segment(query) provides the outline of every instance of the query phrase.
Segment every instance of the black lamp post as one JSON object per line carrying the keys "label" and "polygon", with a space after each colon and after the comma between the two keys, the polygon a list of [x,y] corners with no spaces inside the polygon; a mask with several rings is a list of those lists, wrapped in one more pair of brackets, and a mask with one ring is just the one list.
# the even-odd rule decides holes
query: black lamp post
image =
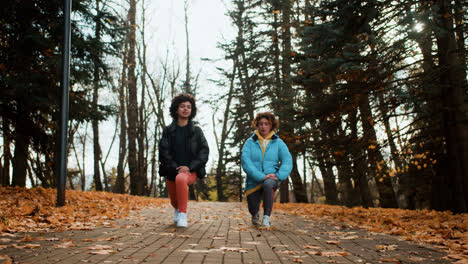
{"label": "black lamp post", "polygon": [[63,39],[62,62],[61,88],[62,94],[60,115],[59,138],[59,160],[57,186],[57,206],[61,206],[65,205],[65,195],[67,160],[67,132],[69,105],[69,83],[70,61],[71,24],[71,0],[64,0],[64,34]]}

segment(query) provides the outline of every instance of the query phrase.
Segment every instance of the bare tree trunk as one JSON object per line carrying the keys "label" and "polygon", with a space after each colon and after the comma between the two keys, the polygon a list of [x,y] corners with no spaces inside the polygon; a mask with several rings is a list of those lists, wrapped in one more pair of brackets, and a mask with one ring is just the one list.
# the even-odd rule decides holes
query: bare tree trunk
{"label": "bare tree trunk", "polygon": [[[33,188],[37,187],[37,177],[36,180],[34,179],[31,166],[29,161],[27,164],[27,173],[29,178],[31,182],[31,187]],[[72,190],[73,189],[73,185],[71,185]],[[30,158],[27,159],[30,160]]]}
{"label": "bare tree trunk", "polygon": [[125,193],[125,168],[124,166],[127,149],[127,140],[126,133],[127,125],[126,116],[126,105],[125,100],[126,96],[125,91],[125,87],[127,87],[127,56],[129,40],[129,34],[127,33],[124,46],[124,50],[122,62],[122,66],[121,81],[119,87],[119,107],[120,105],[119,113],[120,125],[119,148],[119,152],[117,170],[117,176],[115,184],[113,188],[113,193]]}
{"label": "bare tree trunk", "polygon": [[282,90],[279,97],[284,105],[283,109],[279,114],[279,119],[282,123],[283,128],[280,133],[286,136],[285,140],[291,152],[293,160],[293,168],[290,175],[293,185],[294,195],[297,202],[308,202],[305,186],[302,183],[301,177],[297,165],[297,147],[294,139],[294,104],[295,92],[292,88],[291,67],[291,51],[292,53],[291,44],[291,1],[282,1],[282,8],[283,17],[282,26],[283,31],[282,38],[282,44],[283,48],[282,53]]}
{"label": "bare tree trunk", "polygon": [[[342,194],[340,203],[349,207],[357,205],[359,201],[359,196],[358,198],[356,193],[351,182],[351,171],[352,171],[348,155],[349,154],[342,144],[343,150],[339,144],[338,146],[334,146],[335,152],[334,150],[333,154],[336,164],[337,172],[340,189],[341,194]],[[339,134],[334,134],[333,137],[336,138],[346,139],[347,137],[346,132],[341,128],[341,124],[342,120],[334,123],[340,124],[340,126],[335,127]]]}
{"label": "bare tree trunk", "polygon": [[[80,179],[82,179],[84,176],[84,172],[81,167],[81,163],[80,163],[78,155],[76,149],[74,140],[72,141],[71,139],[70,144],[73,151],[78,168],[80,172],[79,171],[80,175]],[[82,190],[84,191],[82,184],[81,186]]]}
{"label": "bare tree trunk", "polygon": [[2,120],[3,130],[3,159],[2,178],[0,184],[4,186],[9,186],[10,184],[10,169],[11,155],[10,148],[11,140],[9,134],[9,123],[7,119],[3,118]]}
{"label": "bare tree trunk", "polygon": [[28,143],[25,139],[24,136],[17,132],[15,139],[15,146],[13,164],[13,174],[12,185],[15,186],[25,187],[26,183],[27,163]]}
{"label": "bare tree trunk", "polygon": [[225,164],[226,160],[225,159],[225,155],[226,141],[228,138],[228,127],[227,127],[229,119],[229,115],[231,110],[231,104],[233,96],[234,90],[234,82],[236,73],[237,65],[237,56],[233,60],[233,71],[230,77],[230,86],[226,103],[223,119],[222,129],[218,146],[218,162],[216,170],[216,183],[218,199],[220,201],[225,201],[225,197],[223,191],[222,177],[225,176],[226,171]]}
{"label": "bare tree trunk", "polygon": [[[25,125],[21,123],[28,118],[26,117],[20,118],[16,121],[15,132],[15,146],[13,162],[13,172],[12,185],[15,186],[25,187],[26,183],[27,163],[28,152],[29,146],[29,140],[25,137],[23,133]],[[25,111],[19,102],[18,110],[19,114]]]}
{"label": "bare tree trunk", "polygon": [[[403,169],[403,164],[398,154],[398,150],[396,146],[390,125],[388,114],[387,114],[389,109],[388,108],[384,98],[383,94],[379,94],[378,97],[379,101],[378,106],[379,104],[379,109],[382,116],[383,121],[391,153],[391,155],[393,162],[395,166],[395,175],[391,177],[397,177],[394,179],[396,179],[400,178],[401,174],[400,170]],[[399,200],[397,196],[397,200],[399,207],[400,208],[401,208],[400,199]],[[399,185],[398,188],[399,190]]]}
{"label": "bare tree trunk", "polygon": [[[75,190],[74,184],[73,183],[72,178],[71,176],[73,175],[69,175],[68,174],[67,179],[69,183],[69,186],[71,190]],[[33,184],[33,188],[34,186],[35,185],[33,180],[32,177],[30,179]]]}
{"label": "bare tree trunk", "polygon": [[[94,183],[96,191],[102,191],[103,189],[100,174],[100,168],[99,163],[101,156],[99,141],[99,120],[92,120],[93,140],[94,166]],[[99,68],[100,52],[96,50],[93,60],[94,64],[93,83],[93,111],[97,112],[99,85],[100,87],[100,72]],[[100,11],[100,0],[96,0],[96,11],[97,15],[95,22],[95,39],[98,43],[100,41],[101,31]]]}
{"label": "bare tree trunk", "polygon": [[83,146],[82,160],[83,160],[82,164],[83,164],[82,174],[81,183],[81,187],[83,191],[86,189],[86,160],[85,162],[86,154],[86,144],[88,132],[88,122],[86,122],[86,124],[84,132],[85,134],[82,136],[81,141],[81,142]]}
{"label": "bare tree trunk", "polygon": [[[315,202],[315,196],[321,196],[325,195],[324,191],[320,183],[317,178],[311,162],[308,158],[307,163],[308,163],[310,168],[311,168],[311,177],[312,175],[311,184],[311,198],[310,202],[313,203]],[[319,190],[319,194],[317,195],[315,194],[315,190],[317,189]],[[315,184],[317,187],[316,189],[314,186]]]}
{"label": "bare tree trunk", "polygon": [[[279,33],[278,35],[279,27],[278,16],[275,11],[273,14],[273,32],[272,30],[273,52],[274,56],[273,57],[275,85],[274,84],[275,89],[274,93],[276,97],[281,94],[282,82],[280,68],[280,54]],[[289,202],[289,177],[280,184],[280,202],[285,203]],[[281,113],[283,112],[282,108],[283,108],[282,100],[276,100],[272,100],[276,112]],[[282,116],[280,116],[281,121]]]}
{"label": "bare tree trunk", "polygon": [[441,30],[436,31],[436,35],[438,51],[439,67],[441,72],[440,81],[442,88],[443,120],[443,126],[446,143],[449,167],[449,172],[440,177],[446,177],[446,186],[434,186],[441,200],[445,202],[439,209],[444,210],[448,209],[460,213],[468,213],[468,124],[465,110],[467,106],[466,99],[467,84],[466,77],[466,72],[459,60],[459,56],[457,53],[457,44],[454,33],[452,12],[450,8],[450,1],[446,0],[435,1],[440,11],[436,20]]}
{"label": "bare tree trunk", "polygon": [[184,0],[184,15],[185,27],[186,47],[186,76],[184,84],[184,92],[186,93],[193,94],[194,92],[193,90],[192,92],[191,81],[190,58],[189,40],[188,23],[188,0]]}
{"label": "bare tree trunk", "polygon": [[[140,35],[141,33],[141,47],[138,52],[139,54],[139,61],[141,65],[142,69],[141,80],[141,96],[140,101],[138,126],[137,130],[138,138],[137,136],[138,148],[138,174],[140,178],[139,183],[141,186],[142,190],[141,190],[144,194],[148,194],[147,186],[148,182],[147,175],[147,167],[148,165],[146,157],[147,147],[146,141],[147,137],[147,126],[148,126],[146,106],[146,97],[147,87],[146,78],[147,74],[146,55],[145,25],[146,21],[145,19],[146,15],[145,4],[144,0],[142,2],[142,17]],[[140,51],[142,51],[142,55],[140,57]]]}
{"label": "bare tree trunk", "polygon": [[[380,206],[386,208],[397,208],[398,206],[390,177],[387,173],[385,162],[380,151],[380,147],[377,141],[376,133],[374,127],[374,121],[369,103],[368,93],[363,93],[360,98],[359,107],[361,114],[361,120],[363,127],[364,138],[368,141],[367,148],[369,164],[379,192],[380,198]],[[378,169],[380,165],[382,169]]]}
{"label": "bare tree trunk", "polygon": [[[456,44],[457,44],[458,61],[460,64],[460,68],[466,69],[466,59],[467,54],[466,45],[466,22],[463,15],[466,14],[466,1],[460,0],[455,0],[454,3],[454,10],[453,10],[455,21]],[[466,86],[466,78],[464,82]]]}
{"label": "bare tree trunk", "polygon": [[351,158],[353,162],[352,173],[352,177],[355,183],[355,187],[360,196],[361,204],[364,208],[373,207],[372,195],[369,186],[369,182],[367,176],[368,167],[365,162],[365,156],[363,148],[362,140],[358,139],[357,116],[357,110],[353,110],[349,115],[349,121],[351,133],[350,138],[352,143],[350,153],[351,151]]}
{"label": "bare tree trunk", "polygon": [[338,196],[336,183],[335,176],[333,172],[331,164],[327,160],[328,153],[321,149],[317,152],[316,158],[321,172],[324,185],[324,190],[326,202],[328,204],[334,205],[338,204]]}
{"label": "bare tree trunk", "polygon": [[141,183],[139,182],[140,178],[138,174],[137,147],[136,141],[137,133],[138,113],[137,90],[137,82],[135,74],[136,62],[136,13],[136,0],[130,0],[130,4],[128,14],[129,24],[130,22],[129,34],[128,75],[128,103],[127,107],[128,127],[127,134],[128,132],[128,162],[130,174],[130,193],[134,195],[142,195]]}
{"label": "bare tree trunk", "polygon": [[[157,147],[158,141],[154,139],[151,154],[151,162],[150,160],[151,168],[151,179],[149,188],[148,192],[150,197],[153,193],[155,197],[156,195],[156,186],[157,168],[157,157],[156,159],[157,151]],[[155,139],[159,138],[158,128],[156,127],[155,131],[154,138]]]}
{"label": "bare tree trunk", "polygon": [[252,84],[247,80],[251,80],[247,63],[245,43],[243,19],[242,16],[245,11],[244,1],[238,1],[237,5],[240,15],[236,19],[236,25],[238,30],[236,47],[237,46],[239,56],[238,57],[239,61],[238,66],[238,75],[241,88],[243,93],[244,101],[246,108],[246,113],[248,114],[249,120],[253,120],[255,116],[255,110],[253,90]]}

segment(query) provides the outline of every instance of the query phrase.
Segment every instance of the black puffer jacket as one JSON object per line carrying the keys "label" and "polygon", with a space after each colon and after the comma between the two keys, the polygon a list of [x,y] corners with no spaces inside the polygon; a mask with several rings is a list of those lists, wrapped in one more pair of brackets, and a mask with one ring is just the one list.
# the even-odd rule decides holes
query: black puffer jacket
{"label": "black puffer jacket", "polygon": [[[190,161],[189,168],[191,172],[195,171],[198,178],[202,178],[206,175],[205,166],[208,160],[209,152],[208,144],[201,129],[190,121],[188,122],[188,137],[186,141],[189,145],[187,149],[190,149]],[[159,172],[160,176],[164,176],[169,180],[174,181],[177,174],[176,168],[179,166],[174,159],[174,154],[171,145],[175,140],[176,121],[173,121],[170,125],[164,128],[162,137],[159,142],[159,157],[160,163]]]}

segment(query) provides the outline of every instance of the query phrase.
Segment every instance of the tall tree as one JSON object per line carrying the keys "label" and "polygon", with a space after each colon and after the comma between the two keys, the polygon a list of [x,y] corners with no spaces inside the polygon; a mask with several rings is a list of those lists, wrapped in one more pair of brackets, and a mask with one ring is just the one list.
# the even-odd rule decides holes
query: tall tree
{"label": "tall tree", "polygon": [[450,172],[440,176],[446,184],[434,186],[436,190],[435,193],[440,193],[441,196],[446,195],[442,201],[436,205],[438,209],[450,209],[456,212],[468,212],[468,124],[466,115],[467,111],[467,92],[466,69],[462,66],[467,65],[459,61],[466,56],[458,56],[464,48],[465,43],[461,43],[462,47],[457,47],[458,44],[455,37],[454,22],[451,1],[443,0],[441,1],[434,1],[437,12],[435,15],[435,22],[438,28],[435,32],[437,47],[438,66],[440,71],[440,83],[442,92],[443,126],[443,132],[447,148],[448,162],[448,171]]}
{"label": "tall tree", "polygon": [[[94,183],[96,191],[102,191],[103,189],[101,180],[99,162],[101,158],[101,150],[99,142],[99,124],[98,120],[92,120],[93,140],[94,166]],[[93,110],[97,111],[99,93],[99,89],[101,84],[100,75],[101,77],[99,64],[101,60],[101,53],[98,51],[94,53],[93,60],[94,65],[93,74]],[[96,11],[95,28],[95,41],[100,43],[101,39],[101,18],[100,20],[101,13],[100,0],[96,0],[96,6],[95,13]]]}
{"label": "tall tree", "polygon": [[[1,67],[0,81],[2,88],[0,92],[0,108],[2,108],[2,117],[6,118],[11,126],[11,139],[15,146],[15,153],[13,159],[13,183],[20,186],[24,186],[26,182],[26,174],[28,170],[28,160],[32,166],[31,171],[37,172],[36,176],[40,179],[43,186],[53,186],[55,182],[54,172],[57,135],[56,131],[58,119],[60,96],[60,90],[57,81],[59,77],[60,54],[62,42],[62,2],[53,0],[48,2],[36,1],[26,3],[13,1],[7,1],[4,5],[9,6],[0,11],[0,28],[1,33],[0,55]],[[70,118],[71,122],[80,122],[105,119],[111,112],[109,107],[99,105],[97,111],[93,111],[89,95],[89,88],[93,78],[92,73],[92,64],[89,60],[95,50],[104,49],[103,53],[109,54],[107,47],[114,46],[119,38],[115,34],[115,40],[110,43],[93,41],[92,30],[85,29],[82,25],[96,18],[91,10],[92,6],[91,1],[73,1],[73,8],[74,16],[81,19],[72,21],[72,43],[76,43],[71,50],[72,56],[71,67]],[[117,24],[113,16],[105,11],[105,24],[114,29]],[[102,63],[102,69],[107,65]]]}
{"label": "tall tree", "polygon": [[136,14],[136,0],[130,0],[130,3],[128,13],[128,20],[130,25],[129,29],[129,39],[128,62],[129,66],[127,75],[128,81],[127,92],[128,90],[127,114],[128,122],[128,163],[130,174],[130,193],[136,195],[143,195],[143,186],[140,179],[137,156],[137,135],[138,113],[137,90],[137,82],[135,70],[136,68]]}
{"label": "tall tree", "polygon": [[184,18],[186,46],[186,69],[185,80],[183,86],[183,90],[185,93],[194,94],[193,88],[191,84],[191,78],[190,57],[190,53],[189,36],[189,32],[188,27],[189,23],[188,18],[189,4],[189,0],[184,0]]}

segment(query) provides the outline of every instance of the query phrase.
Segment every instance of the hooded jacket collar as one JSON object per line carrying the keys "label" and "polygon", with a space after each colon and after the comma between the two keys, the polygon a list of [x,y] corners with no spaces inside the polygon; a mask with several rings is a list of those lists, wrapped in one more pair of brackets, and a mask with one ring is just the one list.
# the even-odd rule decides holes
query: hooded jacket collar
{"label": "hooded jacket collar", "polygon": [[[177,120],[173,120],[171,124],[169,125],[168,130],[170,134],[174,133],[176,129],[177,125]],[[189,120],[187,125],[191,136],[192,135],[193,135],[195,131],[195,128],[192,121],[190,120]]]}
{"label": "hooded jacket collar", "polygon": [[[258,137],[256,133],[254,133],[252,137],[252,138],[254,141],[258,141]],[[275,134],[277,133],[273,134],[271,137],[271,140],[277,140],[275,139],[279,138],[278,135]]]}

